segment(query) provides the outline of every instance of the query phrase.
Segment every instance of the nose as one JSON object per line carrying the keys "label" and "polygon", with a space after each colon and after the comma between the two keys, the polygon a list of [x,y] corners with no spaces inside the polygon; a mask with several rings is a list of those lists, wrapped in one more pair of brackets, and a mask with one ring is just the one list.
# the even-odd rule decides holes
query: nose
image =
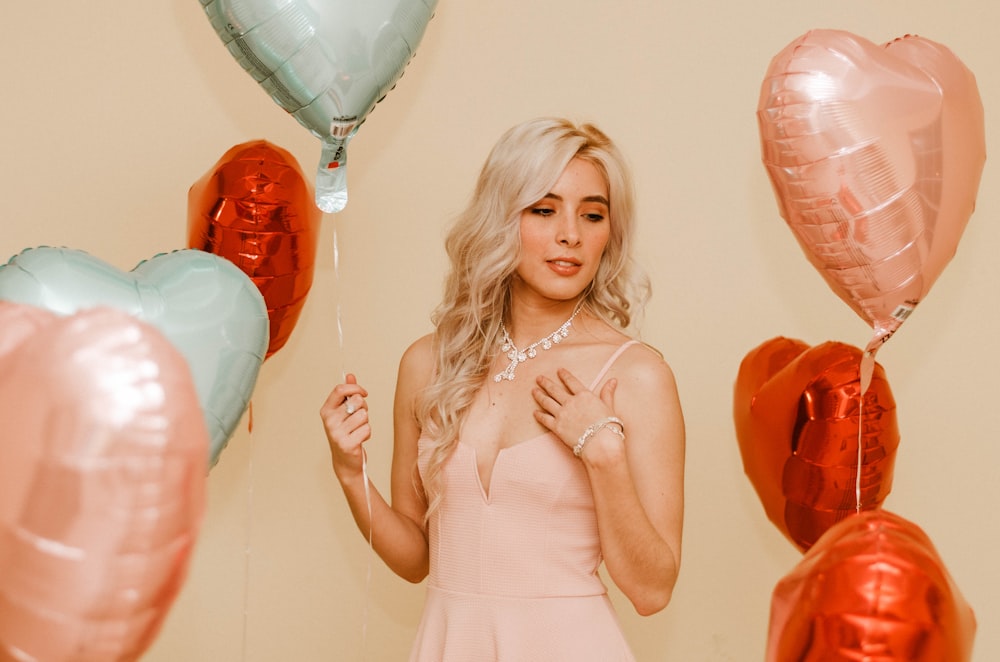
{"label": "nose", "polygon": [[563,246],[577,246],[580,242],[580,233],[575,219],[565,214],[560,220],[557,230],[557,242]]}

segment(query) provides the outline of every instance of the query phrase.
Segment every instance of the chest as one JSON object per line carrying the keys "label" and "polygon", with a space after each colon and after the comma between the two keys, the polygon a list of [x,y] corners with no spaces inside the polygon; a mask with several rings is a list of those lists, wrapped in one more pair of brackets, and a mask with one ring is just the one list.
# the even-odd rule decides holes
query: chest
{"label": "chest", "polygon": [[480,389],[465,419],[460,436],[463,443],[474,450],[481,482],[488,489],[493,467],[501,451],[545,434],[547,430],[535,420],[533,412],[538,408],[532,393],[536,379],[529,374],[531,370],[525,370],[523,375],[519,373],[515,380],[496,383],[491,380]]}

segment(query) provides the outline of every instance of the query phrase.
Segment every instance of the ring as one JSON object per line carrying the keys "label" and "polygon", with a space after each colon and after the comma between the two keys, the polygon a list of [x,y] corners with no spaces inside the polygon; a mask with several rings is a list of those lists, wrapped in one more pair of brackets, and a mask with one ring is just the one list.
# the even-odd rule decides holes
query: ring
{"label": "ring", "polygon": [[345,409],[347,414],[350,415],[355,412],[355,408],[352,402],[351,402],[349,398],[345,400]]}

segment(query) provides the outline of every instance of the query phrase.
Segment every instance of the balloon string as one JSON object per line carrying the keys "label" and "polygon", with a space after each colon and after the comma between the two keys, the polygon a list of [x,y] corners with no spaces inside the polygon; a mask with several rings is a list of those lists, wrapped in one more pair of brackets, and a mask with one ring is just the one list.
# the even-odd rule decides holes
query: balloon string
{"label": "balloon string", "polygon": [[859,407],[858,449],[857,458],[856,481],[855,491],[856,501],[856,512],[860,514],[862,509],[862,497],[861,480],[863,456],[863,429],[864,425],[863,421],[864,417],[864,395],[863,393],[858,397],[860,398]]}
{"label": "balloon string", "polygon": [[367,558],[365,598],[363,602],[362,641],[361,659],[366,660],[366,650],[369,600],[372,578],[372,558],[374,553],[373,546],[373,528],[372,511],[367,464],[367,454],[364,448],[362,448],[362,467],[369,528],[368,534],[369,552]]}
{"label": "balloon string", "polygon": [[859,369],[860,375],[859,412],[857,461],[855,494],[856,498],[856,512],[860,513],[862,509],[862,488],[861,483],[862,475],[864,442],[864,407],[865,395],[870,385],[874,370],[875,359],[874,361],[875,350],[866,350],[862,356]]}
{"label": "balloon string", "polygon": [[[366,659],[369,602],[372,580],[373,532],[372,508],[367,463],[367,453],[362,446],[362,471],[367,512],[369,524],[368,536],[369,550],[367,558],[365,593],[363,602],[361,656],[362,660]],[[342,380],[346,380],[346,365],[344,361],[345,353],[344,335],[339,295],[336,304],[336,322],[341,363]],[[333,239],[334,276],[339,289],[340,280],[339,267],[339,245],[336,227],[334,224]]]}
{"label": "balloon string", "polygon": [[251,553],[252,546],[251,535],[253,516],[253,463],[254,437],[252,429],[252,400],[249,406],[251,424],[248,427],[249,447],[247,465],[247,486],[245,540],[244,594],[243,617],[243,635],[241,659],[245,662],[247,653],[248,633]]}

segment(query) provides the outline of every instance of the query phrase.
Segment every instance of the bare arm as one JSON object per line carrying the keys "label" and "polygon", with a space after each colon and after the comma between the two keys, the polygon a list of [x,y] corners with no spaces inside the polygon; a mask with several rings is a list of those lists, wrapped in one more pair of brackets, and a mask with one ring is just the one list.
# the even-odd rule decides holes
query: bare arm
{"label": "bare arm", "polygon": [[541,408],[535,417],[572,448],[588,425],[612,415],[624,421],[624,439],[605,427],[589,438],[580,456],[586,467],[594,495],[602,551],[608,573],[641,615],[649,615],[667,606],[679,573],[683,515],[684,425],[673,374],[667,364],[649,352],[636,349],[625,354],[614,370],[619,377],[605,382],[599,395],[591,392],[568,371],[560,370],[555,381],[540,377],[535,399]]}
{"label": "bare arm", "polygon": [[[431,360],[429,337],[417,341],[405,352],[399,366],[394,407],[394,445],[391,476],[391,506],[370,481],[366,484],[363,469],[363,444],[371,438],[365,391],[350,374],[346,382],[335,387],[327,398],[320,411],[330,448],[334,471],[340,483],[357,526],[367,539],[370,531],[372,547],[394,573],[412,582],[420,582],[428,573],[428,550],[423,521],[426,508],[416,472],[417,446],[420,431],[413,412],[414,397],[426,382]],[[354,409],[353,413],[347,413],[349,401]]]}

